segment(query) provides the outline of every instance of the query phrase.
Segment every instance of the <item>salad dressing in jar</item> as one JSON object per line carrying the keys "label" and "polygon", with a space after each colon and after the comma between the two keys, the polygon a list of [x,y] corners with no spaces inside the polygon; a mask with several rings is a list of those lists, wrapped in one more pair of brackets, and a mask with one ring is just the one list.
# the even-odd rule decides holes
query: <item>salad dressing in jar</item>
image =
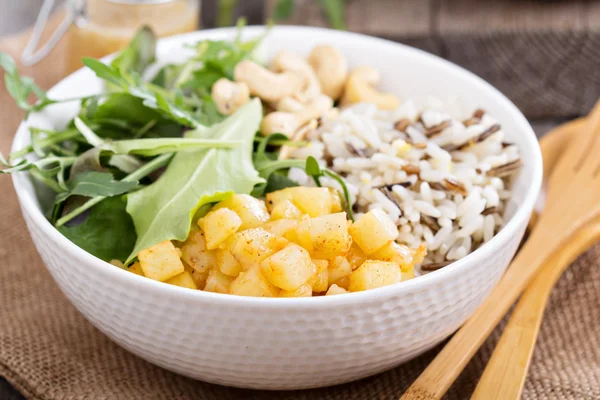
{"label": "salad dressing in jar", "polygon": [[193,31],[199,28],[201,0],[68,0],[65,5],[66,11],[65,18],[45,44],[36,50],[40,40],[41,34],[54,5],[54,0],[45,0],[43,4],[31,37],[22,55],[22,62],[26,65],[33,65],[46,56],[67,31],[67,52],[66,56],[68,73],[82,67],[81,57],[100,58],[121,49],[131,40],[138,29],[145,25],[149,26],[159,38]]}
{"label": "salad dressing in jar", "polygon": [[76,12],[75,20],[69,31],[69,70],[74,70],[82,66],[81,57],[88,57],[99,58],[119,50],[129,42],[139,28],[144,25],[150,26],[159,38],[193,31],[198,29],[199,13],[198,1],[190,0],[81,0],[75,2]]}

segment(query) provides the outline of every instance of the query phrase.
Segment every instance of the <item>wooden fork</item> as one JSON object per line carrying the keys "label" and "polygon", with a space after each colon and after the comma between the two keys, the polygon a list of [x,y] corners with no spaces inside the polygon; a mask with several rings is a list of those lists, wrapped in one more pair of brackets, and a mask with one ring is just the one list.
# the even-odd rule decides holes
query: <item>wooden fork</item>
{"label": "wooden fork", "polygon": [[571,144],[558,162],[555,170],[548,182],[547,204],[538,222],[529,239],[513,261],[509,269],[498,285],[475,313],[453,337],[401,398],[405,400],[429,400],[441,398],[497,324],[527,285],[541,270],[545,263],[556,255],[557,250],[589,222],[600,215],[600,157],[600,138],[596,140],[600,130],[600,101],[587,119],[585,129]]}
{"label": "wooden fork", "polygon": [[[517,304],[473,394],[472,399],[488,400],[489,399],[516,400],[520,399],[535,346],[545,308],[550,294],[558,279],[570,264],[589,247],[600,240],[600,218],[596,218],[577,232],[544,267],[527,288]],[[548,140],[540,142],[546,171],[544,176],[548,176],[569,138],[574,137],[576,132],[584,125],[583,120],[577,120],[559,127],[548,135]]]}

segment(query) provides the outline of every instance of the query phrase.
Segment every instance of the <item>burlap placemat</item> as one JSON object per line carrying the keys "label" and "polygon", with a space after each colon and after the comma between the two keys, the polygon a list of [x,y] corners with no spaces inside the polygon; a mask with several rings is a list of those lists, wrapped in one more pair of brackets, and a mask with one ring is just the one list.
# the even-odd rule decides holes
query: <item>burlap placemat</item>
{"label": "burlap placemat", "polygon": [[[28,398],[44,400],[75,399],[316,399],[396,399],[418,375],[436,353],[436,349],[391,371],[353,383],[323,389],[293,392],[264,392],[234,389],[207,384],[182,377],[156,367],[128,353],[114,344],[84,319],[60,292],[34,249],[20,212],[10,178],[0,175],[0,192],[2,196],[0,213],[0,373]],[[524,393],[524,399],[600,399],[600,245],[580,258],[565,274],[552,294]],[[469,397],[501,332],[497,329],[449,392],[447,399],[465,399]],[[0,138],[0,148],[6,152],[10,138],[4,134]]]}

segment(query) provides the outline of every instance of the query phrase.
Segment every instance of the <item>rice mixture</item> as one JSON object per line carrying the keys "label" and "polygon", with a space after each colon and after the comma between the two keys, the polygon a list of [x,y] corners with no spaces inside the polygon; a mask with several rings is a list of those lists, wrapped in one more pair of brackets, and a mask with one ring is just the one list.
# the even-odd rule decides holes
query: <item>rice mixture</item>
{"label": "rice mixture", "polygon": [[[345,109],[338,114],[321,119],[318,128],[308,132],[306,138],[311,144],[293,151],[292,158],[304,159],[311,155],[344,177],[347,182],[357,216],[374,208],[382,208],[400,227],[398,242],[417,248],[421,242],[426,242],[428,254],[420,270],[424,272],[438,269],[469,254],[483,243],[489,241],[502,226],[505,205],[511,194],[510,181],[521,165],[517,146],[504,141],[504,132],[495,119],[481,109],[463,116],[451,111],[453,107],[432,100],[427,108],[419,110],[412,101],[407,101],[394,111],[381,111],[371,104],[359,104]],[[291,169],[289,177],[302,185],[312,185],[312,180],[301,169]],[[322,184],[340,189],[335,181],[323,179]]]}

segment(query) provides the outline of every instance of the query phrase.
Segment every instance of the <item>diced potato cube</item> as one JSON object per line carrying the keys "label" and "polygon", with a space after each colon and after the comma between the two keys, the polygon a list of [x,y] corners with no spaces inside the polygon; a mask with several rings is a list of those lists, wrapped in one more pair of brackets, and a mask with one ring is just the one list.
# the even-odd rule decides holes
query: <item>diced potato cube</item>
{"label": "diced potato cube", "polygon": [[209,272],[207,272],[201,273],[195,270],[191,269],[190,273],[196,285],[197,289],[203,290],[206,284]]}
{"label": "diced potato cube", "polygon": [[192,276],[187,270],[183,272],[164,282],[169,284],[182,287],[196,290],[197,286]]}
{"label": "diced potato cube", "polygon": [[293,240],[296,236],[296,230],[299,223],[297,220],[287,219],[280,219],[276,220],[267,222],[261,227],[273,235],[283,237],[289,240]]}
{"label": "diced potato cube", "polygon": [[413,265],[422,264],[427,253],[427,248],[425,243],[423,243],[416,249],[412,249],[413,255]]}
{"label": "diced potato cube", "polygon": [[268,211],[272,213],[274,209],[278,204],[287,200],[292,200],[292,196],[291,192],[287,189],[283,189],[274,192],[266,193],[266,204]]}
{"label": "diced potato cube", "polygon": [[186,241],[181,250],[181,259],[189,266],[200,273],[206,273],[216,265],[215,256],[214,251],[206,250],[206,246],[195,241]]}
{"label": "diced potato cube", "polygon": [[401,276],[402,274],[402,281],[406,281],[414,278],[415,276],[414,272],[414,268],[409,269],[411,270],[406,271],[402,271]]}
{"label": "diced potato cube", "polygon": [[339,285],[333,284],[329,289],[326,294],[327,296],[332,295],[345,294],[349,292],[347,290],[343,288],[338,286]]}
{"label": "diced potato cube", "polygon": [[260,264],[262,274],[270,283],[284,290],[293,291],[302,285],[306,283],[317,274],[316,267],[312,261],[309,252],[296,244],[290,243],[286,247],[267,258]]}
{"label": "diced potato cube", "polygon": [[240,217],[242,224],[239,228],[240,231],[260,226],[270,218],[264,202],[252,196],[245,194],[234,194],[233,196],[217,204],[213,209],[228,208],[234,211]]}
{"label": "diced potato cube", "polygon": [[206,240],[206,247],[210,250],[215,249],[231,235],[237,231],[242,226],[242,221],[238,215],[233,211],[227,208],[220,208],[210,212],[203,218],[201,227],[204,233]]}
{"label": "diced potato cube", "polygon": [[399,233],[396,225],[383,210],[376,208],[361,216],[361,218],[352,224],[349,229],[350,234],[355,241],[365,254],[370,255],[382,247],[390,241],[395,240]]}
{"label": "diced potato cube", "polygon": [[331,214],[311,219],[311,225],[309,229],[312,246],[312,254],[315,258],[324,259],[330,259],[339,255],[345,255],[351,246],[352,240],[348,232],[346,221],[346,212]]}
{"label": "diced potato cube", "polygon": [[229,290],[231,284],[234,278],[230,276],[223,274],[220,270],[216,269],[212,269],[209,273],[206,282],[205,286],[203,290],[205,291],[217,293],[227,294]]}
{"label": "diced potato cube", "polygon": [[346,257],[349,262],[352,269],[353,270],[357,269],[367,258],[367,257],[364,253],[358,246],[355,242],[353,242],[348,253]]}
{"label": "diced potato cube", "polygon": [[239,276],[233,280],[228,291],[231,294],[243,296],[266,297],[277,297],[280,291],[280,289],[270,283],[262,274],[259,266],[256,265],[244,272],[241,272]]}
{"label": "diced potato cube", "polygon": [[348,290],[350,282],[350,276],[346,276],[342,278],[341,278],[336,281],[336,285],[347,290]]}
{"label": "diced potato cube", "polygon": [[350,275],[349,291],[354,292],[367,290],[385,286],[400,282],[402,281],[401,271],[397,264],[391,262],[387,262],[371,260],[367,260],[356,270]]}
{"label": "diced potato cube", "polygon": [[216,249],[215,252],[215,257],[216,265],[222,273],[232,277],[237,277],[242,270],[243,270],[241,265],[229,250],[223,249]]}
{"label": "diced potato cube", "polygon": [[332,260],[328,267],[328,285],[330,286],[336,284],[343,278],[348,277],[352,273],[352,269],[350,263],[346,258],[342,256],[338,256]]}
{"label": "diced potato cube", "polygon": [[311,219],[308,215],[304,215],[299,222],[295,232],[294,236],[290,237],[290,241],[294,242],[308,251],[312,253],[312,242],[310,234]]}
{"label": "diced potato cube", "polygon": [[329,189],[325,187],[294,187],[286,189],[291,193],[294,204],[304,213],[313,218],[331,213],[333,200]]}
{"label": "diced potato cube", "polygon": [[[183,244],[184,245],[188,243],[195,243],[199,250],[207,250],[205,236],[202,230],[197,228],[192,227],[192,228],[186,240]],[[198,223],[198,227],[199,225],[201,223]]]}
{"label": "diced potato cube", "polygon": [[311,297],[313,292],[312,286],[308,284],[304,284],[294,291],[289,291],[281,290],[279,293],[279,297]]}
{"label": "diced potato cube", "polygon": [[383,261],[393,262],[400,266],[402,271],[406,271],[410,269],[414,266],[413,256],[415,251],[407,246],[399,244],[393,241],[392,240],[371,255],[372,258]]}
{"label": "diced potato cube", "polygon": [[138,255],[141,268],[145,276],[151,279],[161,281],[165,281],[183,272],[184,268],[177,251],[172,242],[167,240],[141,251]]}
{"label": "diced potato cube", "polygon": [[310,280],[309,283],[311,285],[313,292],[319,293],[327,291],[328,286],[328,268],[329,262],[326,260],[313,260],[314,265],[315,263],[317,273],[315,277]]}
{"label": "diced potato cube", "polygon": [[332,188],[329,188],[330,193],[332,197],[332,202],[331,213],[338,213],[343,211],[343,210],[340,193],[336,190]]}
{"label": "diced potato cube", "polygon": [[[142,271],[142,267],[139,262],[140,261],[136,261],[127,268],[124,268],[130,272],[132,272],[137,275],[144,276],[144,271]],[[123,265],[123,263],[120,264]]]}
{"label": "diced potato cube", "polygon": [[234,235],[232,243],[229,249],[234,257],[238,260],[244,270],[262,261],[266,258],[285,247],[288,242],[285,238],[279,237],[272,234],[261,228],[254,228],[239,232]]}
{"label": "diced potato cube", "polygon": [[275,205],[272,209],[271,214],[271,220],[288,219],[298,219],[302,216],[302,212],[300,210],[292,201],[288,200],[283,200]]}

